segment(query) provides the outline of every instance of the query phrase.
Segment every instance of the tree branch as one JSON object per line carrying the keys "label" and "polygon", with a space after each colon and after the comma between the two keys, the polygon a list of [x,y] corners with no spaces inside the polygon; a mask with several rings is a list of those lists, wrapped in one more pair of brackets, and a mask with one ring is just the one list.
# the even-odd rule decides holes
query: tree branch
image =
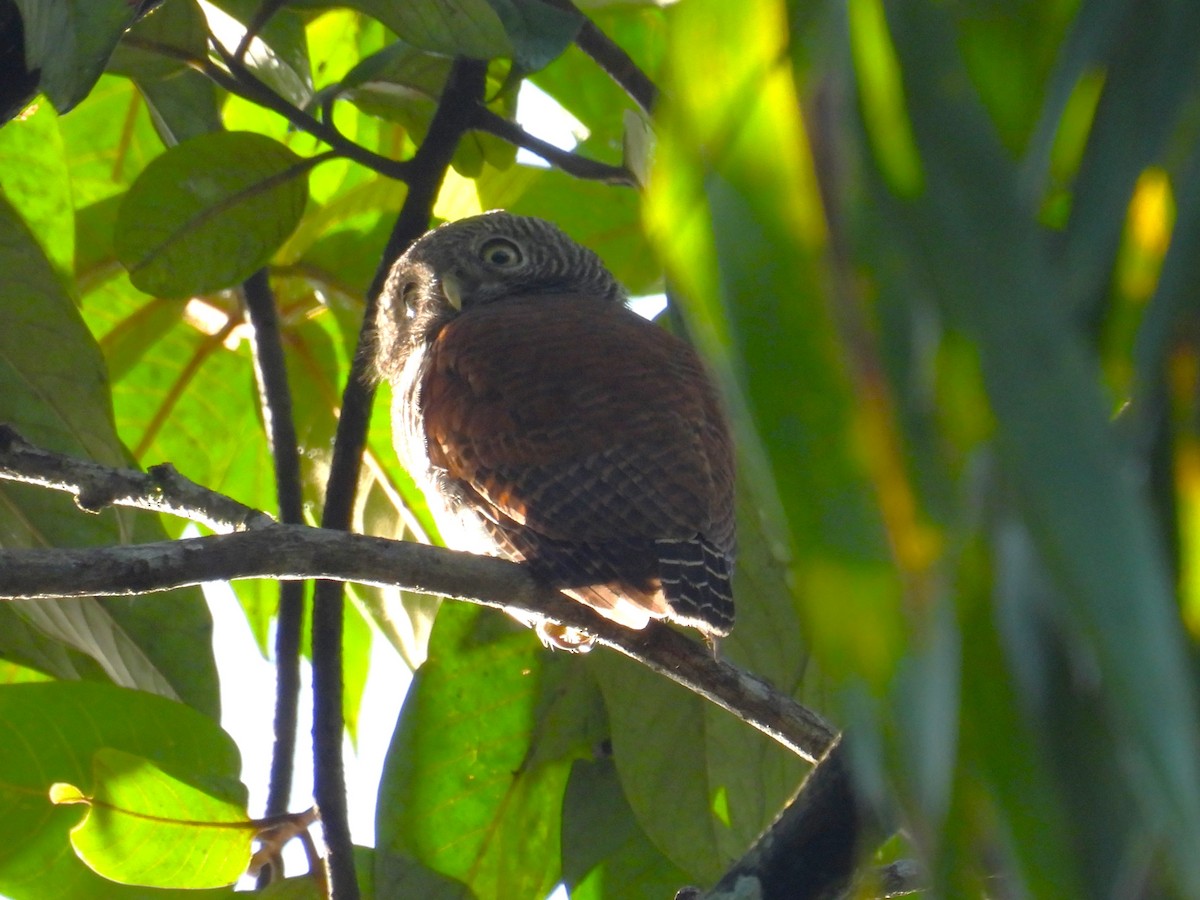
{"label": "tree branch", "polygon": [[186,518],[219,533],[251,530],[276,524],[270,516],[201,486],[181,475],[169,464],[153,466],[145,473],[115,468],[42,449],[28,442],[9,425],[0,423],[0,479],[20,481],[74,494],[77,506],[85,512],[97,512],[109,506],[131,507]]}
{"label": "tree branch", "polygon": [[624,50],[610,38],[570,0],[545,0],[549,5],[578,14],[584,21],[575,39],[576,45],[587,55],[649,115],[658,99],[658,90],[655,84]]}
{"label": "tree branch", "polygon": [[190,51],[159,42],[148,41],[127,35],[123,39],[128,46],[174,59],[207,77],[217,85],[232,94],[241,97],[279,114],[297,129],[313,136],[327,144],[339,155],[352,160],[384,176],[401,180],[408,176],[409,161],[396,160],[375,153],[349,140],[330,123],[323,122],[297,107],[271,89],[231,53],[218,44],[215,48],[229,68],[228,72],[206,57],[198,57]]}
{"label": "tree branch", "polygon": [[[245,578],[330,579],[430,593],[521,613],[590,632],[604,645],[634,659],[725,708],[809,761],[821,758],[837,733],[822,718],[756,677],[716,658],[697,642],[659,622],[637,632],[603,618],[587,607],[535,582],[523,566],[503,560],[423,545],[312,527],[273,523],[261,512],[254,519],[261,524],[248,531],[139,545],[81,549],[0,550],[0,598],[50,599],[54,597],[139,594],[210,582]],[[48,484],[38,471],[22,472],[22,461],[36,457],[28,453],[11,454],[0,443],[0,477],[96,496],[101,486],[115,481],[134,482],[140,475],[87,462],[96,482]],[[210,491],[189,495],[201,504],[191,508],[175,497],[161,498],[163,487],[151,480],[146,483],[147,495],[123,498],[123,505],[162,511],[167,508],[196,522],[213,518],[210,506],[234,502]],[[60,460],[60,467],[79,462],[47,451],[37,453]],[[18,437],[6,445],[26,444]],[[16,434],[0,425],[0,434]]]}
{"label": "tree branch", "polygon": [[626,52],[602,31],[590,19],[586,19],[575,39],[577,46],[590,57],[648,114],[652,113],[658,97],[658,90],[655,84],[641,69]]}
{"label": "tree branch", "polygon": [[[0,426],[0,478],[42,485],[89,498],[88,509],[95,511],[105,502],[180,515],[204,523],[221,520],[214,510],[242,509],[238,520],[252,524],[226,534],[130,546],[78,549],[0,550],[0,599],[50,599],[60,597],[140,594],[215,581],[262,577],[288,581],[315,579],[398,588],[471,602],[586,631],[599,644],[626,655],[734,714],[809,762],[820,761],[785,812],[709,896],[716,900],[729,897],[738,876],[757,878],[767,897],[831,897],[850,881],[859,852],[870,848],[891,829],[884,816],[860,807],[844,758],[835,730],[818,715],[755,676],[713,656],[707,648],[658,621],[637,632],[603,618],[588,607],[534,581],[524,566],[502,560],[418,544],[298,525],[276,524],[267,516],[197,486],[163,466],[172,477],[166,480],[80,460],[32,447],[7,426]],[[803,873],[804,891],[788,893],[797,873]],[[47,477],[47,473],[67,473],[67,477]]]}
{"label": "tree branch", "polygon": [[639,187],[636,179],[627,167],[609,165],[557,147],[532,135],[516,123],[506,119],[479,103],[473,110],[472,127],[499,137],[518,147],[529,150],[560,170],[576,178],[599,181],[613,185]]}
{"label": "tree branch", "polygon": [[[243,285],[244,302],[253,331],[252,345],[262,412],[272,456],[280,521],[289,524],[303,524],[303,506],[298,443],[276,302],[265,270],[260,270]],[[304,608],[304,586],[302,582],[287,581],[280,584],[275,646],[276,692],[274,723],[274,743],[265,816],[276,816],[287,812],[293,782],[300,687],[300,650]],[[260,887],[282,875],[273,863],[259,874]]]}
{"label": "tree branch", "polygon": [[[349,529],[374,393],[367,374],[374,343],[372,336],[376,310],[388,269],[401,251],[427,229],[434,201],[459,140],[469,125],[469,110],[482,99],[486,81],[486,62],[455,59],[426,137],[407,167],[408,192],[371,287],[359,339],[343,394],[321,524],[326,528]],[[321,811],[329,858],[331,896],[336,900],[357,900],[359,895],[352,855],[353,850],[345,802],[345,783],[341,752],[344,728],[342,668],[343,587],[335,580],[321,580],[313,591],[314,759],[317,804]]]}

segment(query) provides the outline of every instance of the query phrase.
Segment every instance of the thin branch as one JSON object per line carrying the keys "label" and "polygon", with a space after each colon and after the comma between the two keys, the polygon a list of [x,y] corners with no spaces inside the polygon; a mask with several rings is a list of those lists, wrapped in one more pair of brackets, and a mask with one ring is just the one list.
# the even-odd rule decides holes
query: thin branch
{"label": "thin branch", "polygon": [[532,135],[516,123],[508,120],[481,104],[473,109],[472,127],[499,137],[518,147],[527,149],[566,173],[580,179],[601,181],[607,184],[634,187],[638,186],[636,179],[627,167],[606,164],[557,147]]}
{"label": "thin branch", "polygon": [[474,110],[481,105],[485,92],[487,64],[481,61],[457,59],[448,76],[426,136],[410,162],[409,190],[370,288],[369,296],[374,300],[378,297],[391,266],[407,246],[428,229],[434,203],[463,134],[473,126]]}
{"label": "thin branch", "polygon": [[233,55],[240,63],[244,60],[251,44],[274,14],[285,4],[287,0],[265,0],[255,13],[251,21],[247,25],[246,30],[236,48]]}
{"label": "thin branch", "polygon": [[[289,524],[303,524],[303,506],[298,444],[278,313],[265,269],[259,270],[242,287],[248,318],[253,328],[254,359],[262,412],[272,456],[280,521]],[[287,581],[280,584],[275,643],[276,695],[274,723],[274,743],[265,816],[276,816],[287,812],[293,781],[300,687],[300,649],[304,607],[304,582]],[[263,872],[260,882],[281,876],[280,868],[276,865]]]}
{"label": "thin branch", "polygon": [[[231,53],[218,44],[213,45],[228,67],[228,72],[209,60],[172,46],[127,36],[125,40],[131,46],[181,61],[203,74],[227,91],[276,112],[297,128],[325,142],[340,156],[353,160],[382,175],[410,183],[420,180],[415,159],[398,161],[376,154],[347,138],[335,127],[329,113],[334,96],[326,98],[324,122],[295,106],[255,76],[236,53]],[[529,133],[516,123],[506,119],[480,103],[473,103],[468,106],[471,118],[470,127],[489,133],[536,154],[547,162],[573,177],[615,185],[637,187],[637,181],[627,167],[606,164],[557,147]]]}
{"label": "thin branch", "polygon": [[658,88],[626,52],[602,31],[570,0],[543,0],[550,5],[577,14],[584,20],[575,40],[576,45],[587,55],[649,115],[658,99]]}
{"label": "thin branch", "polygon": [[109,506],[131,507],[187,518],[219,533],[251,530],[276,524],[270,516],[193,482],[180,474],[169,464],[153,466],[146,473],[112,467],[56,453],[34,446],[8,425],[0,423],[0,479],[18,481],[73,493],[79,509],[93,513]]}
{"label": "thin branch", "polygon": [[296,128],[317,138],[330,146],[339,155],[357,162],[382,175],[399,180],[406,180],[409,169],[409,161],[399,161],[375,153],[348,139],[330,124],[322,122],[294,105],[274,91],[220,45],[216,45],[216,50],[230,68],[226,71],[206,57],[199,57],[189,51],[159,42],[148,41],[126,35],[123,39],[129,46],[177,60],[204,75],[226,91],[276,112]]}
{"label": "thin branch", "polygon": [[655,84],[623,49],[597,27],[591,20],[587,19],[574,40],[581,50],[590,57],[648,114],[652,113],[659,93]]}
{"label": "thin branch", "polygon": [[[408,192],[370,290],[362,328],[343,395],[321,524],[326,528],[349,529],[374,393],[367,376],[372,353],[375,312],[388,268],[401,251],[427,229],[433,204],[454,152],[469,123],[469,110],[483,98],[486,75],[485,62],[457,59],[453,65],[428,131],[408,167]],[[313,594],[314,759],[316,798],[321,811],[327,848],[332,898],[336,900],[357,900],[359,894],[354,872],[341,754],[343,730],[342,639],[344,592],[340,582],[319,580]]]}
{"label": "thin branch", "polygon": [[[281,115],[296,127],[324,141],[341,154],[383,175],[400,180],[406,180],[409,174],[409,162],[397,161],[372,152],[349,140],[329,123],[323,122],[303,111],[278,94],[259,78],[243,63],[227,51],[218,43],[214,42],[213,46],[227,66],[232,77],[233,86],[224,85],[229,90]],[[210,69],[220,72],[219,68],[207,60],[205,72],[211,76]]]}
{"label": "thin branch", "polygon": [[[129,546],[81,549],[0,550],[0,598],[50,599],[55,597],[141,594],[208,582],[247,578],[330,579],[430,593],[502,609],[587,631],[601,644],[636,660],[723,707],[809,761],[822,757],[837,733],[823,719],[758,678],[712,656],[707,648],[659,622],[636,632],[601,617],[591,609],[535,582],[521,564],[418,544],[311,527],[270,523],[270,518],[259,512],[253,520],[267,525],[235,533]],[[213,519],[213,508],[236,503],[210,491],[195,493],[189,481],[178,486],[196,507],[185,505],[178,496],[158,497],[177,488],[173,481],[163,487],[148,480],[145,495],[123,505],[166,510],[200,522]],[[107,483],[130,483],[145,476],[86,462],[96,481],[75,486],[47,484],[38,471],[22,472],[0,448],[0,476],[98,497]]]}

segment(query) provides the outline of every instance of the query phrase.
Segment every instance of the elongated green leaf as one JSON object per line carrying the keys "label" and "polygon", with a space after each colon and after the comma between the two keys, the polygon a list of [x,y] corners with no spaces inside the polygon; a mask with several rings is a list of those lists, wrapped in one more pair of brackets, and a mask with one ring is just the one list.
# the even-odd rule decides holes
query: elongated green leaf
{"label": "elongated green leaf", "polygon": [[1196,93],[1193,80],[1177,77],[1180,71],[1193,71],[1200,56],[1200,48],[1190,38],[1200,27],[1200,9],[1194,4],[1150,0],[1122,4],[1125,21],[1120,40],[1112,42],[1105,80],[1074,189],[1071,216],[1066,234],[1067,301],[1075,312],[1087,318],[1102,305],[1132,188],[1142,170],[1162,157],[1172,130]]}
{"label": "elongated green leaf", "polygon": [[630,661],[607,653],[597,653],[590,662],[602,687],[612,729],[613,754],[624,792],[639,824],[660,851],[694,881],[709,883],[716,881],[732,861],[740,857],[763,828],[775,817],[801,780],[807,767],[798,757],[697,696]]}
{"label": "elongated green leaf", "polygon": [[202,136],[175,147],[156,159],[136,181],[121,205],[114,244],[135,285],[149,293],[177,297],[232,286],[260,268],[289,235],[301,217],[307,197],[307,166],[294,153],[271,139],[252,133],[222,133]]}
{"label": "elongated green leaf", "polygon": [[0,284],[0,303],[6,326],[0,333],[0,420],[14,423],[30,439],[62,451],[84,453],[100,461],[118,465],[124,453],[113,432],[107,380],[103,362],[74,305],[24,222],[12,207],[0,197],[0,269],[10,274]]}
{"label": "elongated green leaf", "polygon": [[[1064,272],[1051,268],[1036,225],[1016,199],[1014,174],[976,108],[946,90],[957,77],[948,23],[938,12],[908,8],[892,20],[906,76],[917,140],[930,171],[930,191],[908,233],[918,240],[922,257],[932,262],[945,314],[975,340],[997,427],[997,444],[1003,468],[1017,491],[1030,528],[1067,604],[1062,611],[1092,646],[1105,681],[1110,728],[1123,735],[1138,760],[1142,826],[1170,841],[1175,874],[1193,891],[1200,890],[1200,867],[1191,845],[1200,828],[1200,773],[1193,750],[1198,740],[1196,702],[1166,561],[1146,498],[1129,475],[1130,462],[1107,421],[1096,362],[1055,300],[1064,289]],[[993,174],[986,183],[975,177],[983,169]]]}

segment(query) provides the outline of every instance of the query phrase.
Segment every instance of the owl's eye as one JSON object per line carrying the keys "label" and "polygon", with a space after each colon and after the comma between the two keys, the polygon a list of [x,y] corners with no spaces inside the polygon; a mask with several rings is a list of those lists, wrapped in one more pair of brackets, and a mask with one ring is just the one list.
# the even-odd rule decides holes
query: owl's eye
{"label": "owl's eye", "polygon": [[480,248],[479,255],[483,261],[496,268],[505,269],[520,265],[523,261],[523,255],[519,247],[512,241],[506,238],[496,237],[485,241]]}
{"label": "owl's eye", "polygon": [[419,284],[412,282],[406,282],[401,289],[400,294],[401,305],[403,306],[405,317],[410,319],[414,317],[416,313],[416,308]]}

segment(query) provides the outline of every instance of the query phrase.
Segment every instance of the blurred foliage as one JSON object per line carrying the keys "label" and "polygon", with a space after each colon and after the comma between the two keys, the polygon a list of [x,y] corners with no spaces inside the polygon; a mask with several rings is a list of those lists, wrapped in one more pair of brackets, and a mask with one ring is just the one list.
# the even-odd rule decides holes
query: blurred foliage
{"label": "blurred foliage", "polygon": [[[576,180],[532,162],[492,135],[464,140],[434,212],[448,219],[499,206],[553,220],[596,250],[635,294],[670,288],[688,331],[720,377],[740,441],[739,623],[724,652],[851,730],[858,781],[870,799],[897,804],[905,830],[887,852],[921,859],[939,895],[1200,897],[1200,743],[1195,684],[1200,605],[1200,362],[1195,296],[1200,270],[1200,5],[1190,0],[690,0],[580,4],[663,90],[645,191]],[[257,2],[170,0],[126,31],[136,3],[45,3],[25,31],[25,62],[41,68],[41,95],[0,133],[0,417],[37,443],[114,464],[170,462],[190,478],[257,508],[274,508],[272,478],[238,281],[266,262],[279,303],[310,519],[318,519],[342,387],[369,285],[406,187],[196,71],[220,62],[207,41],[210,30],[232,51]],[[585,659],[552,656],[500,615],[452,603],[356,586],[346,637],[348,716],[354,726],[373,635],[383,634],[417,670],[380,787],[376,853],[362,855],[367,895],[541,899],[560,881],[579,899],[658,897],[687,882],[712,883],[784,804],[804,773],[796,758],[727,715],[602,650]],[[68,849],[75,811],[50,806],[51,781],[90,786],[95,762],[138,757],[226,804],[241,802],[216,717],[217,680],[203,599],[186,590],[148,600],[0,605],[1,793],[7,794],[0,891],[14,898],[166,898],[189,882],[158,874],[158,888],[119,886],[92,875]],[[511,117],[519,84],[538,86],[583,126],[577,152],[616,165],[642,113],[571,40],[581,20],[533,0],[362,1],[335,8],[313,2],[284,3],[247,50],[245,66],[277,95],[383,159],[407,159],[423,139],[453,53],[490,58],[488,107]],[[182,523],[135,514],[83,517],[61,497],[9,485],[0,490],[0,543],[7,547],[101,544],[179,535]],[[358,526],[376,535],[437,539],[421,499],[395,461],[381,393],[361,483]],[[269,584],[234,585],[264,652],[276,597]],[[221,751],[204,765],[179,755],[174,718]],[[159,693],[170,713],[107,690]],[[308,897],[310,884],[295,880],[271,890]]]}

